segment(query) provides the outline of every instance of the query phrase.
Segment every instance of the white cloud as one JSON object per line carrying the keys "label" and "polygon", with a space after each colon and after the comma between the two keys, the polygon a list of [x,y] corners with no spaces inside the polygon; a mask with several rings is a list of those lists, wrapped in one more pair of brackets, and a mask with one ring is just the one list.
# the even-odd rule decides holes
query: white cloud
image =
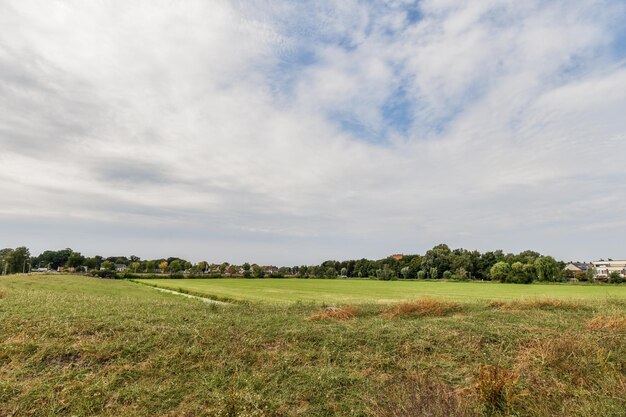
{"label": "white cloud", "polygon": [[[314,262],[327,257],[383,256],[395,251],[418,252],[443,241],[472,248],[537,249],[565,258],[618,257],[609,245],[626,231],[620,218],[626,195],[621,168],[625,155],[626,78],[622,60],[612,55],[611,43],[617,35],[616,17],[625,13],[619,1],[570,2],[422,1],[419,21],[409,20],[405,2],[373,4],[354,2],[296,7],[290,2],[63,2],[9,2],[0,7],[0,23],[5,29],[0,42],[0,193],[0,225],[22,224],[22,228],[6,227],[1,243],[8,246],[28,244],[37,252],[56,240],[35,233],[42,226],[75,249],[163,256],[175,252],[189,257],[283,263]],[[404,132],[383,109],[401,90],[409,118]],[[573,230],[603,230],[602,234],[575,240]],[[89,239],[100,232],[102,237],[95,245]],[[341,119],[361,128],[348,129]]]}

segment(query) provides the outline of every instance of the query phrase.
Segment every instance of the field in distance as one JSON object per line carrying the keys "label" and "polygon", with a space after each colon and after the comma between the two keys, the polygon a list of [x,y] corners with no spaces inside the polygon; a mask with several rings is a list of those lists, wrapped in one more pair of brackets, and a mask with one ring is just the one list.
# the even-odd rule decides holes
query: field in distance
{"label": "field in distance", "polygon": [[371,280],[322,279],[138,279],[137,282],[212,298],[232,300],[244,300],[256,302],[287,303],[299,301],[309,302],[353,304],[358,303],[382,303],[426,297],[431,297],[466,302],[486,300],[508,300],[534,298],[548,298],[578,300],[626,299],[626,286],[601,285],[535,284],[524,285],[483,282],[384,281]]}

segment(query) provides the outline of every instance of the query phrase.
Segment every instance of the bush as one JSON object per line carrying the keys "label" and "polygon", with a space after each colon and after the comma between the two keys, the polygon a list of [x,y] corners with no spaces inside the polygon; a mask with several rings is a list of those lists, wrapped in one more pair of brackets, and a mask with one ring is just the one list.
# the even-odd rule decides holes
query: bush
{"label": "bush", "polygon": [[111,270],[92,270],[90,273],[91,276],[95,277],[111,279],[116,279],[117,277],[115,271]]}
{"label": "bush", "polygon": [[452,275],[451,271],[447,271],[449,270],[445,271],[444,270],[443,277],[445,279],[451,279]]}
{"label": "bush", "polygon": [[116,274],[116,278],[121,279],[135,279],[140,278],[140,276],[136,274],[129,272],[124,272],[122,273]]}
{"label": "bush", "polygon": [[417,278],[420,279],[425,279],[426,275],[425,271],[421,270],[417,272]]}
{"label": "bush", "polygon": [[616,271],[614,271],[610,273],[608,277],[608,282],[612,284],[619,284],[623,282],[623,277]]}

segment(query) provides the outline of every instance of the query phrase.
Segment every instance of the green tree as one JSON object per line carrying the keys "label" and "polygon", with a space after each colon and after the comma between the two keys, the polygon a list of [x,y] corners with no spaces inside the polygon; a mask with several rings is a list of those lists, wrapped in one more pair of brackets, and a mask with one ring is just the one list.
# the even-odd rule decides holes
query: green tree
{"label": "green tree", "polygon": [[400,272],[401,272],[402,277],[405,279],[409,279],[411,274],[411,268],[407,266],[406,266],[402,268]]}
{"label": "green tree", "polygon": [[101,268],[105,269],[106,270],[113,270],[115,266],[115,264],[111,261],[106,260],[101,263]]}
{"label": "green tree", "polygon": [[252,265],[253,276],[257,278],[264,278],[265,276],[265,269],[256,264]]}
{"label": "green tree", "polygon": [[69,256],[65,264],[66,267],[73,268],[77,268],[83,265],[85,260],[85,257],[80,254],[82,253],[76,252],[72,252]]}
{"label": "green tree", "polygon": [[491,267],[489,275],[492,280],[500,280],[501,282],[505,282],[511,272],[511,266],[507,262],[503,261],[499,261]]}
{"label": "green tree", "polygon": [[243,273],[243,277],[248,278],[252,277],[251,276],[251,271],[250,273],[251,265],[247,262],[246,262],[242,265]]}
{"label": "green tree", "polygon": [[534,265],[539,280],[544,281],[555,281],[559,275],[560,269],[556,260],[550,256],[545,256],[539,258],[535,260]]}
{"label": "green tree", "polygon": [[438,268],[436,267],[431,267],[429,272],[430,274],[430,278],[433,279],[438,279],[439,277]]}
{"label": "green tree", "polygon": [[427,251],[422,260],[422,265],[425,270],[432,270],[432,268],[437,268],[437,274],[433,275],[431,272],[431,278],[438,278],[439,274],[452,269],[452,253],[449,247],[445,244],[440,244]]}

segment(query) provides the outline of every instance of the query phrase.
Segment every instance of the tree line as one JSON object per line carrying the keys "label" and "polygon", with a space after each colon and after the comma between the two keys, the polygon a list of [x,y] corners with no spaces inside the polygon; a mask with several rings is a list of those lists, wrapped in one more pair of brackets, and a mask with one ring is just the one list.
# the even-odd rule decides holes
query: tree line
{"label": "tree line", "polygon": [[501,250],[482,252],[460,248],[451,250],[446,244],[438,244],[423,255],[395,255],[377,260],[364,259],[339,261],[327,260],[318,265],[307,265],[275,267],[247,263],[236,265],[227,262],[211,263],[204,261],[193,263],[184,259],[175,257],[147,260],[143,260],[136,256],[87,257],[69,248],[58,250],[47,250],[36,256],[31,256],[27,247],[0,249],[0,264],[3,274],[9,274],[41,270],[61,270],[67,272],[92,272],[96,274],[112,276],[114,272],[135,273],[170,274],[194,276],[263,278],[268,277],[331,278],[365,278],[385,280],[405,279],[494,280],[513,283],[530,283],[534,281],[562,281],[573,278],[592,281],[595,272],[590,268],[585,274],[574,276],[564,269],[565,264],[551,257],[529,250],[515,254],[505,253]]}

